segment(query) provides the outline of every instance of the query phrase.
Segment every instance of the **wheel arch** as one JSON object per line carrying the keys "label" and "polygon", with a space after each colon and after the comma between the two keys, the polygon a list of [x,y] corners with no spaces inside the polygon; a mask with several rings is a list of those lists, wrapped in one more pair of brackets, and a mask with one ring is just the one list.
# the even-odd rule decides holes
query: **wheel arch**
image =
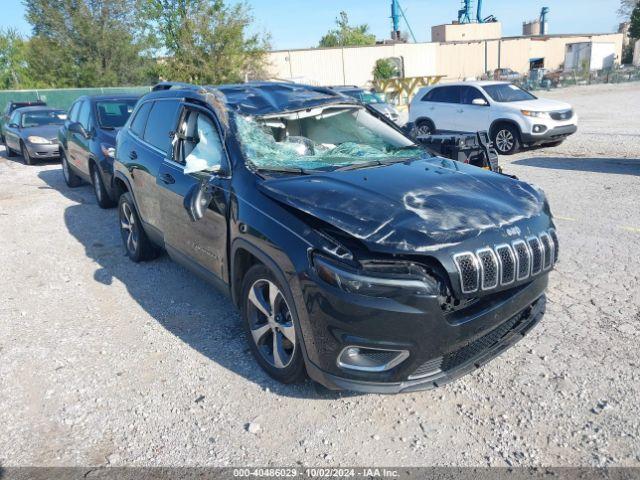
{"label": "wheel arch", "polygon": [[515,127],[520,141],[522,141],[522,130],[518,122],[512,119],[506,118],[500,118],[493,121],[490,126],[489,130],[489,134],[492,141],[495,135],[495,129],[502,125],[509,125]]}

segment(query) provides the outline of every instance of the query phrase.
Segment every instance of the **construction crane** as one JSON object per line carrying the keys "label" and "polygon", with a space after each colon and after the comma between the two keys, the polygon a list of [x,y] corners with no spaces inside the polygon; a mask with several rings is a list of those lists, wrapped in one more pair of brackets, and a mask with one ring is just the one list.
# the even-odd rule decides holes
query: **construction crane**
{"label": "construction crane", "polygon": [[540,34],[545,36],[548,32],[547,31],[547,16],[550,12],[550,8],[548,7],[543,7],[541,10],[539,22],[540,22]]}
{"label": "construction crane", "polygon": [[404,11],[401,6],[398,0],[392,0],[391,5],[392,33],[392,40],[401,40],[400,23],[401,16],[404,21],[411,37],[414,43],[416,43],[416,38],[412,29],[408,21]]}
{"label": "construction crane", "polygon": [[[462,0],[462,4],[460,9],[458,11],[458,23],[465,24],[473,22],[473,0]],[[477,0],[477,8],[475,18],[476,23],[486,23],[498,21],[494,15],[490,15],[486,17],[482,17],[482,12],[483,0]]]}

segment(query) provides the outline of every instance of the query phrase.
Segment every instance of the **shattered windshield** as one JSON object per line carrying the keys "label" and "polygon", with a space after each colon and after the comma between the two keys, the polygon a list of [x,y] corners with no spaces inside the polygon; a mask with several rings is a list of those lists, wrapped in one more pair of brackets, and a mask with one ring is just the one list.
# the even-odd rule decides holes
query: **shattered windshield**
{"label": "shattered windshield", "polygon": [[242,145],[244,153],[251,164],[260,169],[277,169],[294,168],[308,170],[330,170],[378,161],[383,162],[396,161],[428,155],[428,153],[399,132],[370,114],[359,105],[320,107],[292,113],[262,117],[235,117],[239,139]]}

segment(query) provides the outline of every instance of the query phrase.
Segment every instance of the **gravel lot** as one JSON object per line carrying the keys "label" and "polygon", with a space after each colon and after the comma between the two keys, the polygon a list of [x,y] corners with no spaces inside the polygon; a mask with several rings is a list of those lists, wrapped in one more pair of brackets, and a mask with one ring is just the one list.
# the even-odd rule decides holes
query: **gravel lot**
{"label": "gravel lot", "polygon": [[395,396],[334,394],[308,383],[290,387],[279,385],[263,374],[251,357],[240,329],[239,316],[229,301],[166,257],[136,266],[123,255],[115,211],[99,210],[89,185],[72,190],[65,187],[59,164],[26,167],[19,157],[0,159],[0,464],[5,466],[144,465],[374,465],[541,466],[595,465],[640,466],[640,265],[638,254],[640,239],[640,84],[573,88],[541,95],[570,101],[581,116],[580,132],[558,148],[533,150],[502,160],[506,171],[544,187],[556,215],[562,249],[560,265],[551,277],[547,315],[535,330],[514,348],[479,371],[439,390]]}

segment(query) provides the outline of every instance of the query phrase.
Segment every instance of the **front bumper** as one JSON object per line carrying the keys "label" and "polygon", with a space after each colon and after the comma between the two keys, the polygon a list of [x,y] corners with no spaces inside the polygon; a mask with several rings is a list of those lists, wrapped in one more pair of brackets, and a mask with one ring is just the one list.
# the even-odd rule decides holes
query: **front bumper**
{"label": "front bumper", "polygon": [[[433,388],[451,381],[485,364],[515,343],[539,321],[544,313],[545,295],[549,275],[542,275],[528,284],[486,297],[472,305],[452,313],[444,313],[438,299],[432,298],[430,304],[411,306],[391,306],[387,299],[354,299],[310,288],[305,289],[307,322],[302,322],[308,373],[311,378],[330,389],[344,389],[365,392],[392,393]],[[410,351],[409,358],[389,371],[376,373],[340,369],[336,361],[339,352],[347,346]]]}
{"label": "front bumper", "polygon": [[556,142],[563,140],[576,132],[578,128],[576,124],[570,124],[572,125],[567,125],[549,128],[541,134],[526,133],[522,133],[522,140],[524,144],[531,145]]}
{"label": "front bumper", "polygon": [[25,144],[30,156],[34,159],[55,159],[60,158],[60,147],[58,143],[52,144],[35,144],[27,142]]}

